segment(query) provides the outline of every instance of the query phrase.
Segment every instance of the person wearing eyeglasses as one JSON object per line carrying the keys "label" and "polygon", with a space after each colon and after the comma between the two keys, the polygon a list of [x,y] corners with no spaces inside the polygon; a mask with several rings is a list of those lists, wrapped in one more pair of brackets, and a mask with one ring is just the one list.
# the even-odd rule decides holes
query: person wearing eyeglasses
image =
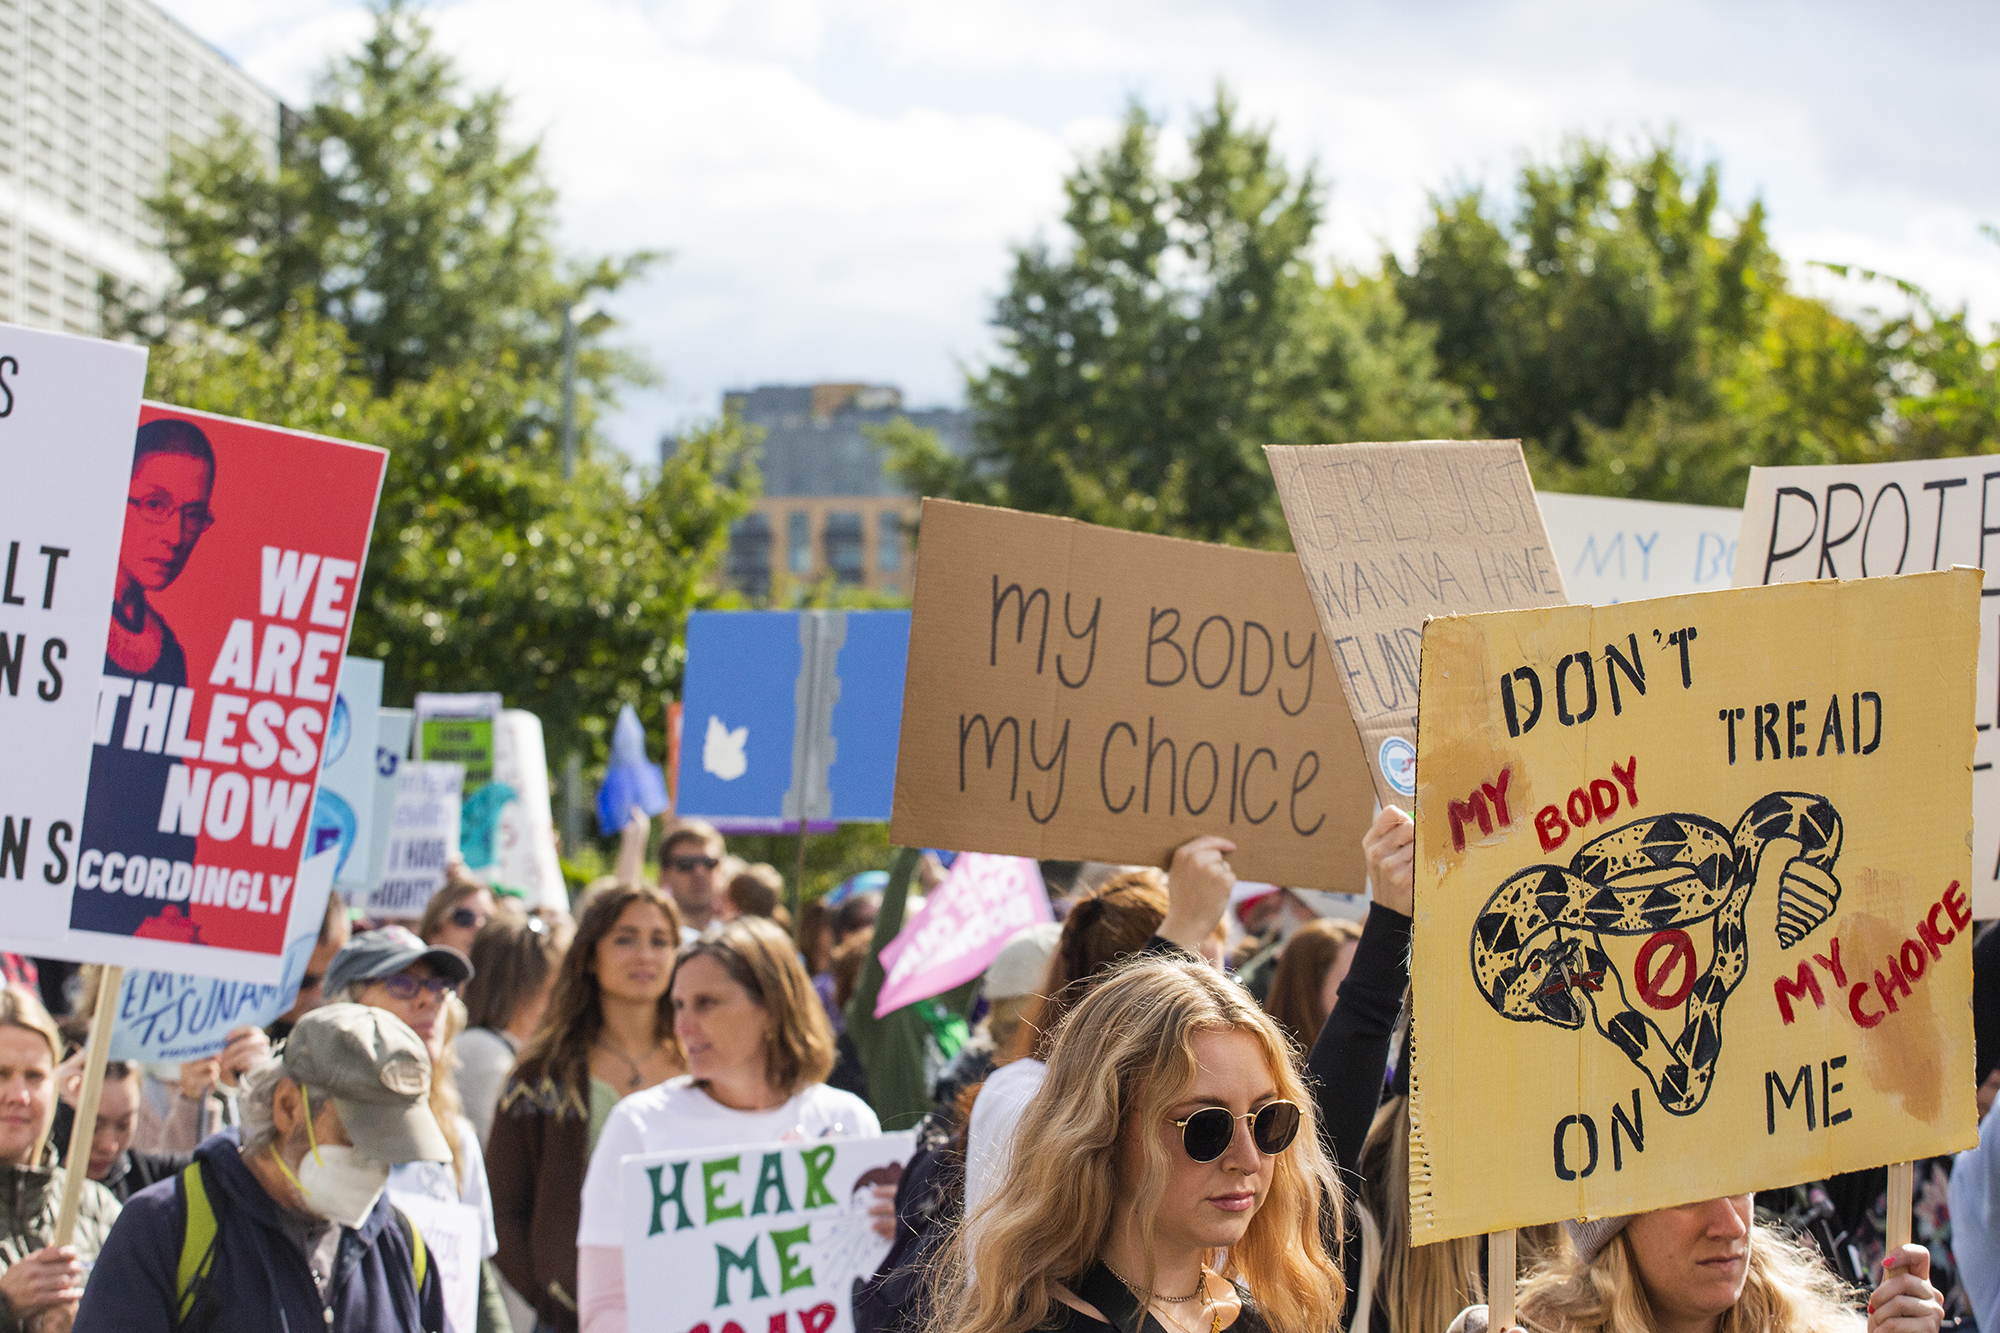
{"label": "person wearing eyeglasses", "polygon": [[[473,966],[463,954],[449,946],[429,945],[405,927],[391,926],[355,935],[328,967],[323,987],[330,1003],[350,1002],[387,1011],[403,1021],[423,1042],[432,1065],[428,1104],[452,1152],[449,1162],[413,1161],[397,1165],[389,1174],[388,1193],[416,1196],[468,1208],[478,1234],[477,1256],[482,1299],[498,1304],[497,1279],[487,1275],[484,1262],[498,1250],[491,1196],[477,1131],[464,1114],[454,1072],[457,1061],[450,1049],[465,1021],[465,1008],[457,997],[458,988],[473,977]],[[446,1265],[448,1247],[438,1248],[438,1261]]]}
{"label": "person wearing eyeglasses", "polygon": [[673,897],[681,918],[682,933],[685,943],[696,939],[716,920],[716,871],[726,850],[722,835],[705,820],[681,820],[666,835],[659,854],[660,886]]}
{"label": "person wearing eyeglasses", "polygon": [[1103,1333],[1110,1327],[1125,1333],[1321,1333],[1338,1327],[1346,1290],[1338,1264],[1324,1249],[1322,1234],[1342,1232],[1341,1193],[1315,1127],[1313,1103],[1291,1060],[1286,1036],[1241,987],[1204,963],[1154,955],[1124,964],[1072,1008],[1056,1036],[1042,1090],[1022,1118],[1006,1169],[988,1199],[961,1222],[932,1281],[930,1333]]}
{"label": "person wearing eyeglasses", "polygon": [[[200,428],[187,420],[165,419],[144,423],[137,430],[104,663],[108,686],[124,681],[151,682],[134,689],[128,684],[123,698],[106,692],[112,714],[109,727],[94,749],[83,823],[96,849],[190,864],[196,860],[197,836],[160,829],[160,814],[170,776],[182,759],[163,751],[157,738],[148,750],[128,731],[136,694],[150,699],[154,687],[187,687],[190,683],[186,651],[152,599],[172,586],[187,569],[201,537],[216,521],[209,506],[217,475],[214,449]],[[78,894],[72,924],[91,930],[129,936],[168,905],[162,899],[102,892]]]}

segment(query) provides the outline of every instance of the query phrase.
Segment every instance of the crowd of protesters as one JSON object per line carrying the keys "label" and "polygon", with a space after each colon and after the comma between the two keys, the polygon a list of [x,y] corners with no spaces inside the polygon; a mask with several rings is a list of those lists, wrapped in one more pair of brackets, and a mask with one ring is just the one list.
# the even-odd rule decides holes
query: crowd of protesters
{"label": "crowd of protesters", "polygon": [[[237,1029],[217,1056],[172,1067],[109,1063],[72,1243],[51,1245],[95,979],[8,955],[0,995],[0,1333],[140,1329],[443,1330],[448,1285],[477,1285],[476,1333],[616,1333],[648,1326],[625,1302],[619,1160],[632,1153],[917,1128],[917,1156],[868,1205],[889,1256],[853,1301],[858,1333],[1222,1333],[1484,1333],[1490,1273],[1478,1238],[1410,1247],[1407,987],[1414,898],[1412,824],[1390,807],[1368,829],[1351,894],[1309,894],[1237,882],[1227,839],[1200,836],[1175,851],[1168,868],[1045,864],[1055,923],[1009,939],[981,979],[878,1017],[883,951],[946,871],[938,855],[910,850],[787,916],[780,873],[732,857],[721,834],[697,820],[668,826],[647,876],[648,821],[626,828],[616,869],[564,911],[531,910],[455,869],[416,926],[358,921],[332,901],[295,1008],[267,1029]],[[1988,1114],[2000,1077],[2000,936],[1986,935],[1973,954],[1982,1141],[1967,1154],[1918,1165],[1917,1243],[1888,1252],[1884,1171],[1520,1234],[1518,1322],[1542,1333],[1921,1333],[2000,1326],[2000,1134]],[[455,1205],[477,1221],[475,1245],[430,1247],[397,1200]]]}

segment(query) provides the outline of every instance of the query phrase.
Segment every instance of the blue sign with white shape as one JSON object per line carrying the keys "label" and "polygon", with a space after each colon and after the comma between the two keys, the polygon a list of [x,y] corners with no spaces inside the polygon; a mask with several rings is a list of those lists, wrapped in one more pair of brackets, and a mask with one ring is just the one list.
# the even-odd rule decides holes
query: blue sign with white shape
{"label": "blue sign with white shape", "polygon": [[719,820],[886,822],[890,819],[911,617],[908,611],[692,612],[688,622],[678,800],[679,814]]}

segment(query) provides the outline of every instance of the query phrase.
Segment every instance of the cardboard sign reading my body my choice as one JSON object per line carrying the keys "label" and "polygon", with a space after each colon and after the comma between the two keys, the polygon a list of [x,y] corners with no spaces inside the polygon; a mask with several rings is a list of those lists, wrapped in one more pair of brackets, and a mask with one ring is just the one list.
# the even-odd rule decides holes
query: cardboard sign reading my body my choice
{"label": "cardboard sign reading my body my choice", "polygon": [[1231,863],[1241,876],[1291,886],[1360,891],[1359,841],[1372,816],[1372,792],[1295,559],[1288,555],[1187,542],[999,509],[928,500],[924,504],[891,833],[896,843],[1054,858],[1165,864],[1176,846],[1200,834],[1218,834],[1236,841]]}
{"label": "cardboard sign reading my body my choice", "polygon": [[1986,570],[1981,612],[1974,774],[1974,865],[1970,887],[1976,918],[2000,917],[2000,772],[1993,765],[2000,757],[2000,539],[2000,457],[1963,457],[1870,465],[1752,469],[1733,581],[1742,587],[1824,578],[1855,578],[1971,566]]}
{"label": "cardboard sign reading my body my choice", "polygon": [[115,593],[106,607],[109,635],[66,935],[60,945],[35,952],[163,971],[269,983],[280,981],[291,898],[308,837],[315,787],[387,456],[381,449],[148,403],[141,412]]}
{"label": "cardboard sign reading my body my choice", "polygon": [[146,357],[140,348],[0,325],[0,752],[0,894],[4,894],[6,948],[61,958],[76,857],[76,839],[89,769],[90,742],[107,631],[105,608],[119,568],[119,541]]}
{"label": "cardboard sign reading my body my choice", "polygon": [[1421,442],[1268,447],[1266,453],[1314,604],[1382,803],[1407,805],[1415,790],[1418,667],[1427,616],[1554,605],[1568,600],[1517,441]]}
{"label": "cardboard sign reading my body my choice", "polygon": [[1967,878],[1978,573],[1958,572],[1432,620],[1424,642],[1416,835],[1411,1243],[1566,1219],[1628,1214],[1967,1148],[1975,1138]]}
{"label": "cardboard sign reading my body my choice", "polygon": [[871,1276],[888,1251],[888,1241],[875,1234],[868,1211],[877,1186],[895,1186],[915,1146],[913,1132],[626,1156],[621,1165],[626,1307],[647,1312],[646,1325],[671,1333],[738,1328],[763,1333],[851,1333],[854,1279]]}

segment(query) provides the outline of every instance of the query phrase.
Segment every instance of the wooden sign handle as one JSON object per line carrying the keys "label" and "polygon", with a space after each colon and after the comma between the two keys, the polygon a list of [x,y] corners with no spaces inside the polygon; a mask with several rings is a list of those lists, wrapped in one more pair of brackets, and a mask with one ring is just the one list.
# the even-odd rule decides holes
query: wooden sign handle
{"label": "wooden sign handle", "polygon": [[72,1242],[87,1172],[117,1004],[117,993],[122,983],[122,967],[106,965],[101,968],[86,1052],[86,1063],[73,1123],[65,1170],[65,1184],[52,1245],[65,1246]]}
{"label": "wooden sign handle", "polygon": [[1516,1233],[1513,1229],[1489,1234],[1487,1238],[1489,1329],[1493,1333],[1501,1333],[1516,1324],[1515,1298],[1516,1294]]}
{"label": "wooden sign handle", "polygon": [[1913,1162],[1891,1163],[1887,1168],[1886,1247],[1892,1255],[1903,1246],[1911,1243],[1913,1222]]}

